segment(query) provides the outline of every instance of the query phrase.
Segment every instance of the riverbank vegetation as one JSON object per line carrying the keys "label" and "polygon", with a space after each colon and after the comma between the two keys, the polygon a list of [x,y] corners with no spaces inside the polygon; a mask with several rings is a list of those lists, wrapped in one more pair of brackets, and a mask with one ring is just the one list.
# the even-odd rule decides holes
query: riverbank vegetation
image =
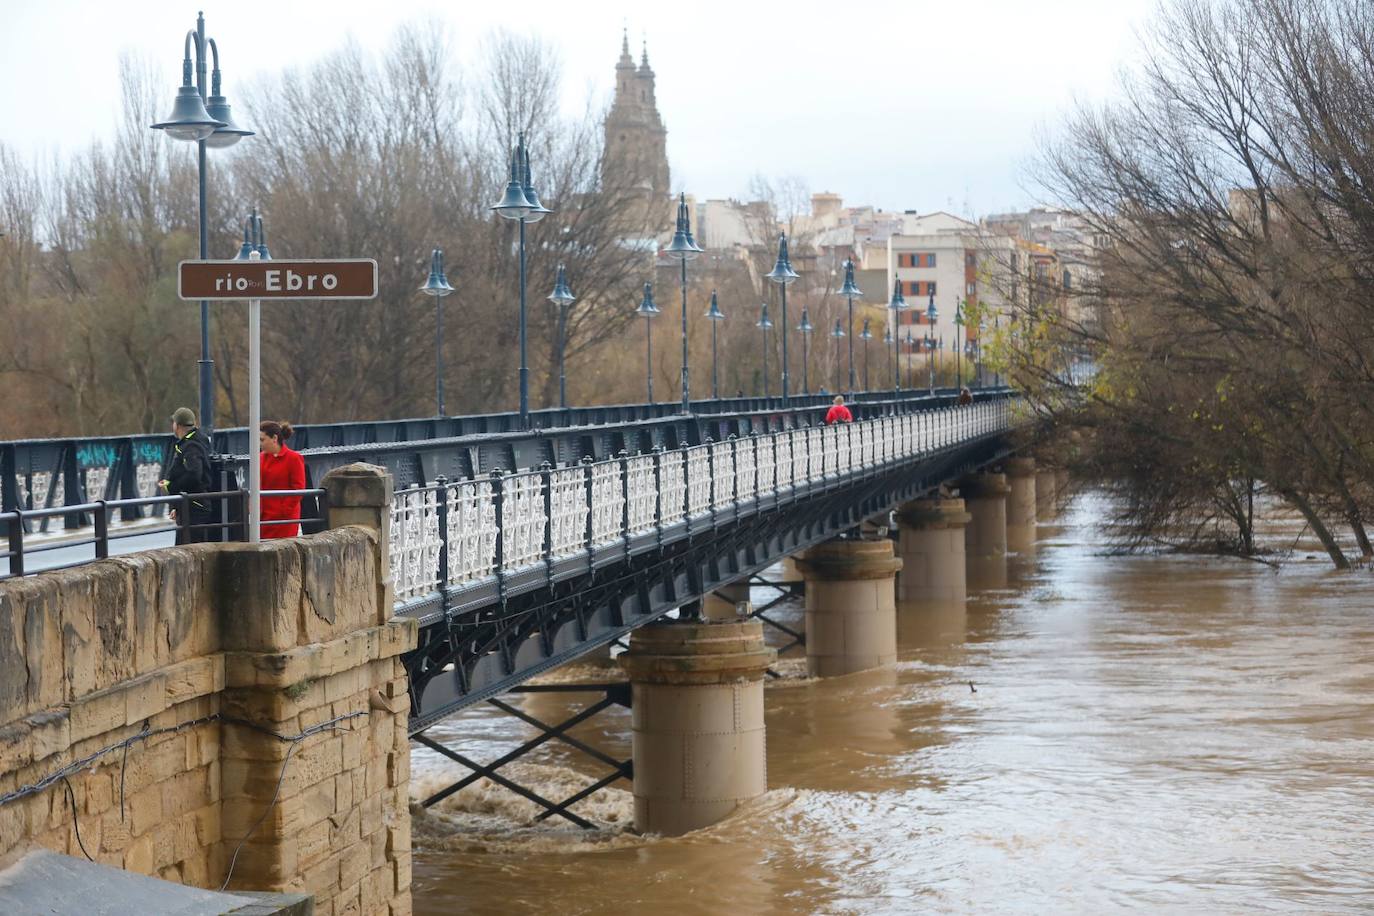
{"label": "riverbank vegetation", "polygon": [[[1037,175],[1048,196],[1081,214],[1100,240],[1096,275],[1078,289],[1074,308],[1022,308],[1015,333],[1004,335],[1001,356],[1046,411],[1067,425],[1087,428],[1075,461],[1119,489],[1128,536],[1141,544],[1165,540],[1247,555],[1254,553],[1254,496],[1265,493],[1300,511],[1338,569],[1374,554],[1367,530],[1374,504],[1374,115],[1374,7],[1363,0],[1172,0],[1144,40],[1141,62],[1126,73],[1118,101],[1079,107],[1044,148]],[[1097,371],[1091,384],[1070,399],[1060,372],[1044,359],[1044,343],[1092,357]]]}

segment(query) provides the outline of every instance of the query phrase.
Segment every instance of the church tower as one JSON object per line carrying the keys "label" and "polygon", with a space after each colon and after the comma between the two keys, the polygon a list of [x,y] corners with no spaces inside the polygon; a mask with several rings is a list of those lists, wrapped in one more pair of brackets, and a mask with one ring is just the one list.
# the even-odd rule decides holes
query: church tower
{"label": "church tower", "polygon": [[622,41],[622,51],[616,66],[616,87],[613,102],[605,122],[605,156],[603,166],[603,184],[621,183],[630,175],[635,185],[636,195],[642,199],[648,213],[667,212],[667,202],[671,193],[666,146],[666,131],[656,106],[654,73],[649,64],[646,46],[638,66],[633,62],[626,33]]}

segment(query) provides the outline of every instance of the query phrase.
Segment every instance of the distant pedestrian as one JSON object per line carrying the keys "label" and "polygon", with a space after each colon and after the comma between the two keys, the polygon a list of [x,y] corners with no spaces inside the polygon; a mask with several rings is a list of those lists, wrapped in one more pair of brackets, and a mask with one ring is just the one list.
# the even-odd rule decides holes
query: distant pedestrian
{"label": "distant pedestrian", "polygon": [[[304,458],[299,453],[287,447],[285,443],[294,434],[291,425],[284,421],[266,421],[260,424],[260,439],[261,485],[263,490],[303,490],[306,485]],[[289,538],[299,535],[299,524],[301,496],[262,496],[262,538]],[[289,524],[266,524],[273,521],[289,521]]]}
{"label": "distant pedestrian", "polygon": [[853,421],[853,417],[851,412],[845,404],[843,395],[836,395],[833,400],[833,404],[826,414],[824,421],[826,425],[832,425],[841,422],[848,423]]}
{"label": "distant pedestrian", "polygon": [[971,393],[967,387],[962,387],[958,396],[958,405],[966,405],[971,403],[973,399]]}
{"label": "distant pedestrian", "polygon": [[[190,408],[181,407],[174,412],[171,419],[173,433],[176,438],[173,448],[173,457],[166,470],[166,477],[159,482],[160,489],[168,495],[183,494],[191,495],[211,492],[213,476],[207,446],[199,434],[195,414]],[[209,501],[192,499],[190,517],[186,520],[177,519],[175,507],[171,512],[173,519],[189,525],[188,540],[193,543],[218,540],[217,532],[208,527],[215,522],[215,514]]]}

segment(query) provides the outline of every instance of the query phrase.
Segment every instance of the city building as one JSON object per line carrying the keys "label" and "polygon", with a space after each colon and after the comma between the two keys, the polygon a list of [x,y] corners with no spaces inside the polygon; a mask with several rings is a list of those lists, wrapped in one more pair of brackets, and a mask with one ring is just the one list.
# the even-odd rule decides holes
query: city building
{"label": "city building", "polygon": [[616,85],[612,104],[604,123],[605,153],[603,160],[602,184],[609,187],[631,175],[632,186],[628,190],[633,205],[643,208],[642,216],[646,227],[655,226],[660,222],[671,227],[670,175],[666,149],[667,132],[657,108],[655,92],[655,75],[649,64],[646,45],[638,67],[630,55],[627,32],[623,37],[621,53],[616,66]]}

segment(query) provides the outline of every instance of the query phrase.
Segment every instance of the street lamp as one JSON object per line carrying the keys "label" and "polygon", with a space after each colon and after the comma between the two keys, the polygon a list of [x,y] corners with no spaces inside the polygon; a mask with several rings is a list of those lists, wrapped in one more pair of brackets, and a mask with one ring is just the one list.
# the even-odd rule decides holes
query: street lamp
{"label": "street lamp", "polygon": [[454,291],[448,282],[444,271],[443,252],[437,248],[432,251],[430,272],[427,282],[420,288],[420,292],[435,298],[436,318],[435,344],[436,364],[436,396],[437,416],[445,417],[444,396],[443,330],[443,299]]}
{"label": "street lamp", "polygon": [[[198,206],[199,258],[204,261],[208,256],[206,169],[206,148],[225,148],[254,133],[235,124],[230,116],[230,107],[221,91],[221,80],[217,44],[206,36],[204,17],[198,14],[195,29],[187,32],[184,40],[183,81],[177,92],[172,111],[166,120],[151,125],[152,129],[162,130],[173,139],[196,143],[198,148]],[[208,443],[213,440],[213,362],[210,349],[208,300],[200,300],[201,356],[199,363],[199,411],[202,433]],[[210,93],[207,106],[206,79],[207,72],[206,57],[207,46],[213,58]],[[193,47],[194,51],[194,84],[192,74]]]}
{"label": "street lamp", "polygon": [[[845,279],[839,293],[847,298],[848,306],[848,319],[847,332],[850,336],[848,348],[848,380],[849,392],[852,396],[855,385],[855,375],[853,345],[853,317],[854,299],[862,299],[862,291],[854,281],[854,265],[851,257],[845,261]],[[865,329],[868,321],[865,320]]]}
{"label": "street lamp", "polygon": [[915,342],[910,324],[907,329],[905,342],[907,351],[910,355],[908,361],[908,387],[914,390],[914,348]]}
{"label": "street lamp", "polygon": [[490,208],[504,218],[518,221],[519,227],[518,245],[519,259],[519,413],[522,427],[528,428],[529,405],[528,400],[527,320],[526,311],[526,223],[538,221],[551,211],[542,206],[531,182],[529,160],[525,145],[523,132],[520,132],[516,146],[512,153],[508,183],[502,199]]}
{"label": "street lamp", "polygon": [[[933,292],[929,297],[926,313],[927,321],[930,328],[930,342],[933,349],[935,330],[939,315],[935,302],[935,297]],[[931,391],[933,394],[933,361],[930,367]]]}
{"label": "street lamp", "polygon": [[[841,320],[836,318],[831,334],[832,337],[835,341],[835,359],[836,391],[841,390],[842,384],[839,378],[840,372],[839,341],[847,336],[844,330]],[[853,380],[852,375],[852,339],[850,345],[850,355],[851,389],[849,393],[852,395]]]}
{"label": "street lamp", "polygon": [[644,287],[644,297],[635,312],[646,320],[646,370],[648,403],[652,404],[654,401],[652,379],[652,347],[651,320],[661,312],[654,302],[652,296],[652,284],[645,282]]}
{"label": "street lamp", "polygon": [[565,265],[560,263],[557,270],[555,287],[547,299],[556,305],[559,311],[558,318],[559,387],[559,408],[566,408],[566,386],[565,363],[567,312],[575,297],[568,286]]}
{"label": "street lamp", "polygon": [[803,352],[804,394],[809,394],[809,335],[815,329],[808,317],[808,310],[804,306],[797,330],[802,334]]}
{"label": "street lamp", "polygon": [[[260,327],[261,303],[259,299],[249,299],[249,368],[248,467],[248,481],[249,497],[247,518],[249,542],[260,542],[261,532],[261,461],[253,460],[252,433],[261,427],[261,364]],[[245,222],[243,243],[233,261],[257,261],[270,259],[260,216],[255,208]]]}
{"label": "street lamp", "polygon": [[[894,344],[894,338],[891,327],[885,327],[883,339],[884,349],[886,350],[888,345]],[[894,378],[896,373],[895,353],[894,351],[893,358],[893,366]],[[896,387],[894,381],[894,392]]]}
{"label": "street lamp", "polygon": [[716,290],[712,290],[708,311],[703,316],[711,321],[712,335],[712,399],[718,399],[717,356],[717,323],[726,317],[719,309]]}
{"label": "street lamp", "polygon": [[964,325],[963,307],[966,300],[956,299],[956,310],[954,318],[954,339],[952,348],[954,352],[956,369],[955,380],[955,389],[962,389],[960,330]]}
{"label": "street lamp", "polygon": [[786,234],[780,232],[778,253],[774,268],[765,277],[779,285],[781,298],[782,343],[781,354],[782,363],[781,378],[781,390],[783,407],[787,405],[789,393],[788,370],[787,327],[787,299],[786,294],[787,286],[799,279],[799,275],[791,267]]}
{"label": "street lamp", "polygon": [[768,333],[774,326],[769,316],[767,304],[763,303],[761,307],[761,316],[756,326],[762,330],[763,344],[763,372],[764,394],[765,399],[770,396],[770,386],[767,365],[767,359],[769,347]]}
{"label": "street lamp", "polygon": [[680,264],[681,308],[681,407],[684,414],[690,413],[688,349],[687,289],[686,263],[696,257],[702,250],[695,242],[691,234],[689,213],[685,201],[685,193],[680,193],[674,237],[664,253],[669,257],[678,260]]}
{"label": "street lamp", "polygon": [[862,330],[860,336],[864,342],[863,346],[864,360],[864,390],[869,391],[869,368],[868,341],[873,337],[870,327],[870,319],[865,317],[863,321]]}
{"label": "street lamp", "polygon": [[891,341],[893,345],[893,376],[894,394],[899,390],[899,360],[898,351],[899,343],[897,325],[900,319],[898,314],[907,308],[907,304],[901,292],[901,281],[897,278],[894,282],[892,295],[888,306],[893,315]]}
{"label": "street lamp", "polygon": [[[923,347],[927,354],[928,370],[928,382],[929,392],[933,395],[934,389],[934,354],[936,342],[933,333],[929,333],[924,338],[923,343]],[[933,325],[931,331],[933,332]]]}

